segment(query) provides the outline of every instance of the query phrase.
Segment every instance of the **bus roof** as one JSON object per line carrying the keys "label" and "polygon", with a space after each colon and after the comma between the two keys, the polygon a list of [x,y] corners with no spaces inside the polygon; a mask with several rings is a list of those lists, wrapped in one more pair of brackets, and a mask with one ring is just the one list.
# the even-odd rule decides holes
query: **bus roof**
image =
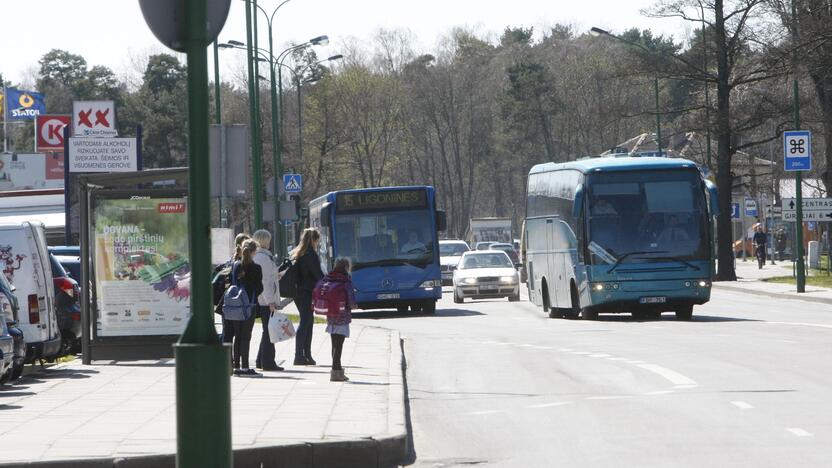
{"label": "bus roof", "polygon": [[589,158],[563,163],[544,163],[533,166],[529,174],[541,173],[561,169],[574,169],[584,173],[597,172],[612,172],[636,170],[669,169],[697,168],[696,164],[689,160],[678,158],[650,157],[625,157],[605,156]]}

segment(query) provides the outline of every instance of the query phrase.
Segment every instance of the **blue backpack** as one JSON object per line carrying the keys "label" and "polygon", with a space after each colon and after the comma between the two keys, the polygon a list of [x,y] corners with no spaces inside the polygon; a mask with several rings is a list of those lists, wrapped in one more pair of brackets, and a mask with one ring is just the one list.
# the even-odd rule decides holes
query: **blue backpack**
{"label": "blue backpack", "polygon": [[231,277],[231,285],[225,292],[223,298],[223,316],[225,320],[234,321],[246,321],[251,317],[253,310],[254,303],[242,286],[238,284],[237,269],[239,264],[235,262],[232,268]]}

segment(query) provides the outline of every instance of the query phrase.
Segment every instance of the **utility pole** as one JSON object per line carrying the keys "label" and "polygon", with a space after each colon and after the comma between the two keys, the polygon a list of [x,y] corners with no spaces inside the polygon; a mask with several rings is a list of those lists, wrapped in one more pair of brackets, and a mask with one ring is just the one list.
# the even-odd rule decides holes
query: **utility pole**
{"label": "utility pole", "polygon": [[252,0],[246,0],[246,18],[247,38],[246,45],[247,49],[250,115],[251,133],[252,166],[253,184],[254,224],[255,229],[259,229],[262,225],[262,159],[259,148],[260,135],[259,120],[257,109],[257,95],[255,71],[254,64],[257,60],[253,46],[252,15]]}
{"label": "utility pole", "polygon": [[[805,268],[803,256],[803,224],[802,201],[802,172],[797,170],[795,175],[796,193],[796,253],[797,257],[796,270],[797,293],[805,293]],[[799,86],[797,72],[798,63],[797,44],[799,39],[797,13],[796,10],[796,0],[792,0],[791,5],[792,9],[793,33],[793,91],[794,113],[794,126],[795,130],[799,130],[801,125],[800,118]]]}

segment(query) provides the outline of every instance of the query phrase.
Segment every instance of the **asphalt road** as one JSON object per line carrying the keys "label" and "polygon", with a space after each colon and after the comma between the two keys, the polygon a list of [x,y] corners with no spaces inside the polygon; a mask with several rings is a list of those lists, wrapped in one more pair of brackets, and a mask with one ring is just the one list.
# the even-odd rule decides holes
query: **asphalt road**
{"label": "asphalt road", "polygon": [[636,321],[628,315],[601,316],[601,321],[550,319],[528,302],[510,303],[506,300],[469,301],[455,306],[448,288],[435,316],[400,316],[391,312],[356,313],[361,324],[399,329],[404,337],[414,450],[414,467],[487,466],[526,467],[659,467],[678,466],[761,467],[832,466],[832,306],[715,291],[711,303],[695,308],[693,322],[676,322],[669,313],[660,321]]}

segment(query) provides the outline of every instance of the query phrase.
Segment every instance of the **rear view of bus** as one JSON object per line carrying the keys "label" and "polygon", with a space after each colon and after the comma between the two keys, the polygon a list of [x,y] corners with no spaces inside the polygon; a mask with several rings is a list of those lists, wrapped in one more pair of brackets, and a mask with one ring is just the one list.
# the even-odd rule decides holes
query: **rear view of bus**
{"label": "rear view of bus", "polygon": [[603,157],[562,164],[542,164],[532,169],[529,178],[529,198],[527,202],[526,238],[530,296],[534,302],[550,311],[551,316],[580,316],[594,320],[599,314],[628,312],[639,318],[658,317],[662,312],[673,311],[679,320],[691,320],[694,306],[709,301],[713,264],[712,216],[716,214],[716,192],[701,176],[695,164],[687,160],[662,158]]}
{"label": "rear view of bus", "polygon": [[437,301],[442,295],[437,230],[444,230],[445,218],[444,212],[435,209],[435,196],[433,186],[360,189],[332,192],[310,202],[310,223],[321,230],[322,238],[320,255],[329,266],[336,257],[349,257],[353,265],[352,277],[358,306],[365,309],[394,308],[401,312],[409,310],[434,314]]}

